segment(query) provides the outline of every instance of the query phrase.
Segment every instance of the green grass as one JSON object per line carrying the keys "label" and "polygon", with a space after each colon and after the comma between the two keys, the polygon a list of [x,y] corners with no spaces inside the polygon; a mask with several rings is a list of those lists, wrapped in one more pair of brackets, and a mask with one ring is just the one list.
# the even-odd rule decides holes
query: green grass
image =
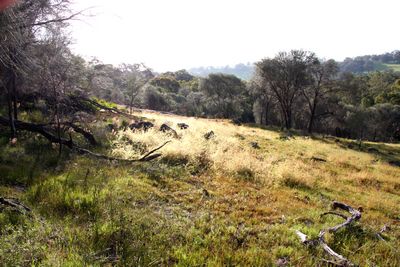
{"label": "green grass", "polygon": [[[0,196],[17,198],[33,209],[31,216],[22,215],[7,207],[0,211],[0,265],[7,266],[273,266],[281,259],[287,260],[290,266],[307,266],[324,265],[323,259],[330,259],[320,248],[313,249],[303,246],[293,231],[297,229],[315,238],[321,229],[341,223],[343,219],[333,216],[320,217],[321,213],[328,211],[333,200],[341,201],[357,207],[362,206],[364,211],[360,221],[334,235],[328,233],[327,241],[332,248],[360,266],[400,266],[400,231],[398,206],[400,202],[400,169],[388,163],[400,160],[400,145],[364,142],[361,147],[353,146],[351,140],[328,138],[311,138],[295,135],[288,139],[281,139],[281,133],[275,130],[232,125],[225,121],[201,120],[160,114],[142,113],[157,125],[166,121],[173,125],[177,122],[187,122],[190,126],[189,130],[177,132],[182,136],[162,149],[163,156],[155,161],[127,165],[95,159],[66,151],[59,157],[57,148],[50,145],[43,139],[29,135],[21,136],[16,146],[9,145],[6,137],[0,138]],[[103,135],[109,145],[98,149],[104,153],[134,157],[145,147],[149,149],[169,138],[161,133],[150,131],[146,133],[121,133],[121,136]],[[385,241],[379,240],[375,234],[386,224],[392,228],[385,234]],[[101,133],[109,121],[91,126],[94,133]],[[206,141],[202,135],[211,129],[217,134],[214,139]],[[326,163],[313,161],[313,156],[326,159]],[[259,143],[260,149],[255,149],[249,144],[253,141]]]}
{"label": "green grass", "polygon": [[400,72],[400,64],[383,64],[390,69],[391,69],[397,72]]}

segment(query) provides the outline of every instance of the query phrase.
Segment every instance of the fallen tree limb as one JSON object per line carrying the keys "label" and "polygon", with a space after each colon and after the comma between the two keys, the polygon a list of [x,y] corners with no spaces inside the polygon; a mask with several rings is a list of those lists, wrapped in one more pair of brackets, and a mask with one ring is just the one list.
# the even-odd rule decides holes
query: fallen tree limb
{"label": "fallen tree limb", "polygon": [[[17,120],[15,120],[14,123],[17,130],[20,130],[32,132],[41,134],[43,136],[51,142],[54,143],[58,143],[66,146],[72,149],[74,146],[72,139],[70,139],[60,138],[51,133],[47,128],[46,130],[46,126],[47,125],[30,123]],[[0,117],[0,125],[7,126],[9,126],[9,120],[3,117]]]}
{"label": "fallen tree limb", "polygon": [[383,241],[386,241],[384,237],[382,235],[383,233],[391,229],[390,228],[389,226],[385,224],[377,234],[376,234],[378,238],[379,239]]}
{"label": "fallen tree limb", "polygon": [[146,159],[147,158],[148,158],[154,153],[162,148],[166,145],[172,141],[168,141],[166,142],[162,145],[154,149],[147,153],[142,157],[138,160],[140,161],[141,159],[142,161]]}
{"label": "fallen tree limb", "polygon": [[[56,136],[47,129],[45,124],[35,124],[16,120],[14,122],[17,130],[23,130],[40,134],[53,143],[56,143],[64,145],[71,149],[83,154],[87,154],[94,157],[112,161],[129,162],[127,163],[137,162],[150,161],[161,156],[161,154],[153,154],[172,141],[168,141],[156,148],[147,153],[143,156],[137,159],[124,159],[112,157],[106,155],[93,152],[87,149],[81,147],[74,143],[70,136],[70,140]],[[5,118],[0,116],[0,125],[7,126],[9,125],[9,121]]]}
{"label": "fallen tree limb", "polygon": [[332,211],[328,211],[330,212],[326,212],[322,214],[321,213],[321,217],[325,216],[326,215],[335,215],[340,217],[346,220],[347,220],[347,216],[343,215],[343,214]]}
{"label": "fallen tree limb", "polygon": [[351,216],[347,217],[344,215],[333,211],[325,212],[321,216],[329,215],[329,214],[338,216],[345,219],[345,222],[335,226],[326,229],[322,229],[316,239],[309,239],[307,235],[297,230],[295,231],[298,236],[303,244],[310,246],[316,246],[320,245],[326,253],[333,257],[339,266],[355,266],[352,262],[343,256],[339,254],[329,247],[329,246],[325,241],[324,235],[328,232],[335,233],[340,229],[346,227],[355,221],[358,221],[361,217],[361,213],[362,209],[357,210],[346,204],[334,201],[332,205],[332,209],[340,209],[349,212]]}
{"label": "fallen tree limb", "polygon": [[98,143],[93,135],[88,131],[80,127],[75,124],[68,122],[67,123],[63,123],[67,126],[71,128],[77,133],[81,134],[91,145],[96,146]]}
{"label": "fallen tree limb", "polygon": [[[62,122],[61,121],[60,126],[74,130],[76,133],[80,134],[88,141],[90,145],[94,146],[98,145],[98,143],[93,135],[87,130],[71,122]],[[39,126],[53,126],[58,125],[55,123],[52,123],[48,124],[42,124]]]}
{"label": "fallen tree limb", "polygon": [[163,154],[154,154],[154,153],[162,148],[166,145],[172,141],[167,141],[167,142],[145,154],[145,155],[137,159],[124,159],[112,157],[102,154],[96,153],[86,149],[79,147],[74,147],[73,149],[80,153],[85,154],[87,154],[94,157],[103,159],[111,161],[117,161],[130,163],[137,162],[141,162],[150,161],[161,156]]}
{"label": "fallen tree limb", "polygon": [[0,197],[0,204],[4,206],[8,206],[13,208],[15,210],[22,214],[26,214],[26,213],[31,211],[31,209],[26,206],[20,202],[20,201],[16,199],[12,199]]}

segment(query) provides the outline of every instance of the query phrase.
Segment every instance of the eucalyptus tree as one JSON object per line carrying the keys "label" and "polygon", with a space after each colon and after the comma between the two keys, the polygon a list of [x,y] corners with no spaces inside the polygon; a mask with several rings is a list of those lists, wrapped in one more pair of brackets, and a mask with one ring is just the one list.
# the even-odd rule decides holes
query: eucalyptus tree
{"label": "eucalyptus tree", "polygon": [[312,132],[315,120],[324,115],[332,113],[326,106],[325,110],[318,114],[317,113],[320,104],[327,96],[331,92],[334,87],[333,81],[336,77],[339,70],[338,65],[334,60],[329,60],[325,62],[320,62],[322,61],[315,59],[317,60],[312,61],[307,68],[308,70],[308,76],[309,82],[307,86],[301,86],[301,92],[306,101],[309,113],[309,118],[307,130],[310,134]]}
{"label": "eucalyptus tree", "polygon": [[247,89],[252,97],[254,102],[253,107],[253,113],[257,123],[267,125],[270,123],[270,116],[274,102],[273,93],[269,85],[265,80],[260,74],[260,68],[255,68],[255,74],[252,78],[247,85]]}
{"label": "eucalyptus tree", "polygon": [[317,59],[314,53],[298,50],[293,50],[288,53],[286,52],[281,52],[271,59],[270,58],[264,59],[256,63],[257,72],[271,90],[279,105],[282,120],[285,128],[288,129],[292,128],[293,120],[293,108],[294,104],[304,87],[308,86],[310,82],[308,75],[308,66],[317,60]]}
{"label": "eucalyptus tree", "polygon": [[243,105],[243,98],[246,92],[246,87],[245,83],[234,75],[220,74],[210,74],[208,77],[201,79],[199,86],[200,91],[203,92],[207,99],[206,105],[209,115],[217,117],[226,118],[234,118],[240,116],[243,110],[242,103]]}
{"label": "eucalyptus tree", "polygon": [[143,87],[153,76],[151,69],[143,64],[124,64],[120,66],[122,73],[122,82],[123,92],[125,96],[125,102],[129,108],[131,114],[133,111],[134,103],[141,91]]}

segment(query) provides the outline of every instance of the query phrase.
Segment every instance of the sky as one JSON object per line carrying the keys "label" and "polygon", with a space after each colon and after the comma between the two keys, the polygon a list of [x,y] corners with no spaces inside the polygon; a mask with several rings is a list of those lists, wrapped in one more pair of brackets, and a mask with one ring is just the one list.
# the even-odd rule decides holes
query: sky
{"label": "sky", "polygon": [[347,57],[369,54],[377,54],[400,49],[400,0],[214,0],[75,0],[74,11],[86,10],[79,20],[73,21],[70,30],[73,37],[72,51],[88,59],[95,57],[103,62],[117,65],[121,63],[144,63],[149,67],[157,71],[172,71],[202,66],[223,66],[257,61],[266,57],[273,57],[278,51],[288,51],[292,49],[301,49],[315,52],[320,58],[342,60]]}

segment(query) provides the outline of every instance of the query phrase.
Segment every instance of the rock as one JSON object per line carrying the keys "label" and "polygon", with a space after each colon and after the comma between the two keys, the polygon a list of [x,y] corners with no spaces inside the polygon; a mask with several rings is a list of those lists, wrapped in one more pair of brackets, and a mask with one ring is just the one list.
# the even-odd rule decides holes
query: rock
{"label": "rock", "polygon": [[260,149],[261,148],[258,144],[257,142],[252,142],[250,143],[252,147],[252,148],[256,149]]}
{"label": "rock", "polygon": [[178,136],[177,132],[166,124],[165,123],[161,125],[160,130],[162,132],[170,134],[175,138],[178,138]]}
{"label": "rock", "polygon": [[239,119],[234,119],[231,121],[234,125],[241,126],[242,125],[242,121]]}
{"label": "rock", "polygon": [[216,134],[212,131],[209,132],[204,135],[204,137],[207,141],[208,140],[214,137],[215,135]]}
{"label": "rock", "polygon": [[281,258],[279,258],[276,262],[276,266],[280,267],[284,267],[289,265],[289,262],[287,258],[285,257]]}
{"label": "rock", "polygon": [[132,131],[137,130],[144,130],[142,131],[147,132],[150,128],[154,127],[154,124],[150,122],[143,121],[139,121],[134,123],[130,125],[129,126],[129,127]]}
{"label": "rock", "polygon": [[189,127],[190,126],[184,123],[178,123],[177,126],[182,130],[188,129]]}

